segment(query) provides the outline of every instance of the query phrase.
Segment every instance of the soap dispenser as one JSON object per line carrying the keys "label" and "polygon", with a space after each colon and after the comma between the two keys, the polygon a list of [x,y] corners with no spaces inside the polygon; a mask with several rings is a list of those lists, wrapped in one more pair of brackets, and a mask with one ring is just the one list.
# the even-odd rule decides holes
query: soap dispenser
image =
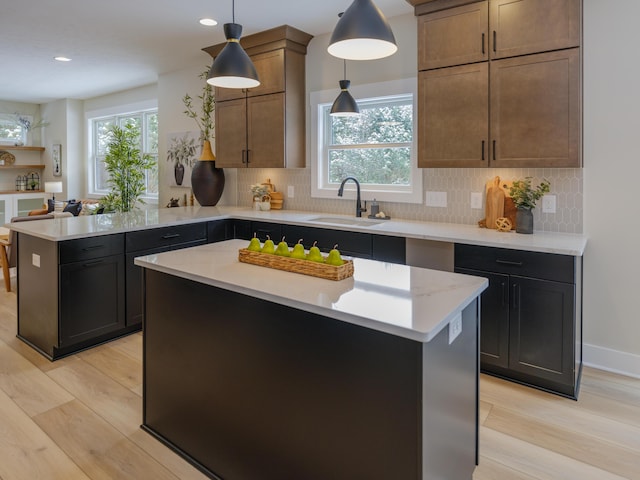
{"label": "soap dispenser", "polygon": [[379,212],[379,205],[375,198],[374,198],[370,206],[370,217],[375,217]]}

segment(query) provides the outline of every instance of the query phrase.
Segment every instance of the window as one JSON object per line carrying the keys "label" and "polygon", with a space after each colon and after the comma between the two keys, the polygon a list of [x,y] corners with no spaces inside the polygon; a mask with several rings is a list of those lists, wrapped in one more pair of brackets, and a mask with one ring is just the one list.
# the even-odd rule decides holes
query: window
{"label": "window", "polygon": [[[22,144],[26,143],[27,131],[14,115],[6,114],[0,114],[0,145],[9,145]],[[33,120],[32,117],[24,115],[23,118],[30,122]]]}
{"label": "window", "polygon": [[[335,198],[340,184],[345,177],[352,176],[359,181],[364,198],[399,202],[422,203],[422,176],[417,167],[414,144],[415,79],[352,87],[351,92],[360,107],[360,115],[353,117],[334,117],[329,114],[332,103],[338,93],[337,89],[311,93],[312,112],[312,197]],[[355,187],[349,182],[347,189]]]}
{"label": "window", "polygon": [[134,124],[141,132],[141,152],[150,155],[155,161],[154,167],[146,171],[146,192],[143,198],[148,199],[157,199],[158,195],[158,119],[157,108],[124,114],[90,118],[90,135],[92,175],[90,177],[90,193],[96,195],[104,195],[109,193],[108,178],[104,163],[109,141],[108,131],[114,124],[122,127],[130,123]]}

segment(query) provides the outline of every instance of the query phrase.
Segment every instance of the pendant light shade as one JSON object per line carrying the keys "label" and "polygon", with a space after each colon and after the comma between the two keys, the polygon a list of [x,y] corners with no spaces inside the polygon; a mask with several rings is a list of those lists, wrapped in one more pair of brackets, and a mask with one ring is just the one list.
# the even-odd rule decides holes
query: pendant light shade
{"label": "pendant light shade", "polygon": [[344,79],[339,81],[341,92],[335,100],[330,111],[330,115],[335,116],[355,116],[359,115],[359,108],[356,101],[349,92],[350,81],[346,79],[346,59],[344,62]]}
{"label": "pendant light shade", "polygon": [[[257,87],[260,83],[255,67],[247,54],[242,47],[239,42],[242,32],[242,25],[235,23],[235,10],[233,16],[234,23],[228,23],[224,24],[224,31],[227,43],[222,50],[216,57],[214,61],[207,77],[207,83],[217,87],[230,88],[237,88],[241,89]],[[233,9],[235,5],[233,2]]]}
{"label": "pendant light shade", "polygon": [[398,48],[390,26],[380,9],[370,0],[354,0],[347,10],[342,14],[332,34],[328,51],[331,55],[348,60],[372,60],[386,57],[395,53]]}

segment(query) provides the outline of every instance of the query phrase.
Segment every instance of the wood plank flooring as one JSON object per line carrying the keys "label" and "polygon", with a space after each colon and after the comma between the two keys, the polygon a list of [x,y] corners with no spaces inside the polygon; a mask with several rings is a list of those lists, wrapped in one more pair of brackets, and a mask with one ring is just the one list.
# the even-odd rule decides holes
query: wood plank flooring
{"label": "wood plank flooring", "polygon": [[[50,362],[16,338],[16,295],[0,289],[0,480],[57,479],[125,480],[206,479],[199,471],[140,429],[142,404],[141,334],[135,334],[55,362]],[[580,398],[577,402],[483,375],[481,379],[481,458],[473,480],[640,480],[640,380],[585,368]]]}

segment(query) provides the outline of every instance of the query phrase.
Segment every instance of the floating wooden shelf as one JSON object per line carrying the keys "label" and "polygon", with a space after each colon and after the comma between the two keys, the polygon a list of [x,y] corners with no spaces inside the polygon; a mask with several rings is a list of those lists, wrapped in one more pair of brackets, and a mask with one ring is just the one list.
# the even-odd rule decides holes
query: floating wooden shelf
{"label": "floating wooden shelf", "polygon": [[46,165],[38,164],[14,164],[10,165],[0,165],[0,169],[44,169]]}
{"label": "floating wooden shelf", "polygon": [[0,194],[18,194],[37,193],[45,193],[44,190],[26,190],[22,191],[14,190],[9,190],[5,191],[0,191]]}
{"label": "floating wooden shelf", "polygon": [[0,145],[0,151],[4,150],[7,151],[34,151],[43,152],[45,149],[45,147],[31,146],[16,146],[4,145]]}

